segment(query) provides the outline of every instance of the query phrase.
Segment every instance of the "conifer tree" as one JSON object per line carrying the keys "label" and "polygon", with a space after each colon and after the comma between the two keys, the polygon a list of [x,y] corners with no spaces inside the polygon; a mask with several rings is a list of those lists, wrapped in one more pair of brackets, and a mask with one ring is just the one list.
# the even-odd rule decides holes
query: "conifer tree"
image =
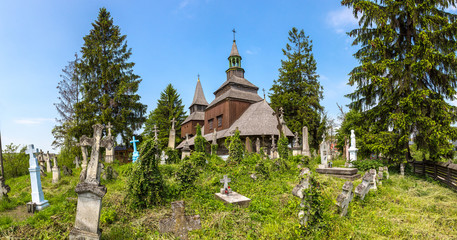
{"label": "conifer tree", "polygon": [[319,104],[323,97],[323,89],[318,80],[319,76],[316,72],[316,62],[313,56],[312,49],[312,41],[305,34],[303,30],[299,31],[294,27],[289,33],[288,39],[290,43],[286,44],[286,49],[282,50],[287,60],[281,60],[281,67],[279,70],[279,78],[275,80],[271,89],[273,93],[269,95],[273,109],[277,109],[282,106],[284,110],[284,119],[292,132],[297,132],[301,133],[303,126],[307,126],[309,130],[309,143],[311,147],[317,149],[323,132],[325,128],[323,113],[323,107]]}
{"label": "conifer tree", "polygon": [[140,96],[136,94],[141,78],[133,73],[134,62],[127,62],[131,55],[131,49],[127,48],[126,35],[121,35],[120,28],[113,24],[113,19],[105,8],[101,8],[99,12],[98,19],[92,24],[93,28],[88,35],[84,36],[84,45],[81,50],[82,55],[81,60],[76,66],[82,85],[82,100],[76,106],[76,117],[78,121],[78,125],[73,129],[73,134],[77,138],[84,134],[91,135],[92,130],[91,126],[96,123],[102,123],[107,124],[109,121],[113,127],[112,133],[115,136],[120,133],[124,143],[129,143],[128,139],[132,136],[134,131],[140,129],[145,119],[146,106],[139,102]]}
{"label": "conifer tree", "polygon": [[153,129],[154,131],[154,125],[157,125],[158,131],[159,146],[161,149],[168,146],[168,141],[170,130],[172,126],[171,120],[175,119],[176,140],[179,144],[180,140],[181,130],[181,123],[185,120],[186,116],[184,110],[184,105],[182,104],[182,100],[176,90],[172,84],[168,84],[160,96],[160,99],[157,100],[157,107],[152,111],[150,113],[145,123],[145,129],[143,134],[146,138],[154,136]]}
{"label": "conifer tree", "polygon": [[452,148],[450,141],[457,138],[456,128],[451,126],[457,120],[455,107],[447,102],[455,99],[457,78],[456,37],[457,28],[455,15],[445,11],[451,5],[455,7],[455,1],[436,0],[382,1],[343,0],[342,5],[351,7],[355,16],[360,16],[359,23],[360,28],[352,30],[349,35],[355,37],[353,44],[361,46],[354,56],[361,63],[350,72],[349,84],[358,86],[354,92],[347,95],[352,101],[349,107],[361,112],[360,125],[369,126],[365,144],[373,153],[379,153],[393,161],[398,162],[408,161],[411,157],[409,142],[411,135],[420,150],[429,151],[432,161],[450,155]]}

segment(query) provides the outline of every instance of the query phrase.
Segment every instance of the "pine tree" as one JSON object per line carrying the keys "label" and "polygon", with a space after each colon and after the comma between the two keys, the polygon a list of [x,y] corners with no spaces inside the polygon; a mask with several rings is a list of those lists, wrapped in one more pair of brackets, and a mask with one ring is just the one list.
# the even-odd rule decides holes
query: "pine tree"
{"label": "pine tree", "polygon": [[411,160],[409,141],[412,135],[419,149],[430,153],[430,159],[436,160],[451,155],[452,146],[449,141],[457,138],[456,128],[451,126],[457,119],[456,114],[457,108],[446,102],[454,100],[456,92],[457,64],[455,53],[457,49],[456,38],[457,27],[455,14],[448,13],[444,9],[455,5],[455,1],[418,0],[402,1],[375,1],[345,0],[341,4],[352,8],[355,16],[361,15],[359,22],[360,28],[352,30],[349,35],[355,37],[353,44],[361,46],[354,56],[361,63],[350,72],[349,84],[357,86],[356,90],[347,96],[352,99],[351,108],[361,112],[361,125],[369,126],[365,144],[373,153],[379,153],[396,163]]}
{"label": "pine tree", "polygon": [[97,20],[92,24],[93,28],[88,35],[84,36],[84,45],[81,50],[82,56],[81,61],[75,66],[80,76],[82,85],[82,100],[76,106],[76,116],[78,124],[73,130],[73,134],[77,138],[84,134],[91,135],[93,124],[98,123],[108,124],[109,121],[113,127],[112,134],[115,136],[120,133],[124,143],[128,143],[134,131],[140,129],[145,119],[146,106],[139,102],[140,96],[136,94],[141,78],[133,73],[134,62],[127,62],[131,55],[131,49],[127,49],[126,35],[121,35],[119,26],[113,25],[113,19],[105,8],[101,8]]}
{"label": "pine tree", "polygon": [[309,143],[311,147],[317,149],[323,132],[325,128],[323,113],[323,107],[319,104],[323,97],[323,89],[318,80],[319,77],[316,72],[316,62],[312,53],[312,41],[305,34],[303,30],[299,31],[294,27],[289,33],[289,40],[290,44],[286,44],[286,49],[282,50],[287,60],[281,60],[281,67],[279,70],[279,78],[275,80],[271,89],[273,93],[269,95],[273,109],[278,109],[283,106],[284,112],[284,119],[292,132],[297,132],[301,133],[303,126],[307,126],[309,130]]}
{"label": "pine tree", "polygon": [[143,134],[146,138],[150,137],[154,137],[154,125],[157,125],[158,131],[159,147],[162,149],[168,146],[168,141],[169,135],[172,125],[171,120],[175,119],[176,141],[180,143],[181,127],[181,123],[185,120],[186,116],[184,110],[184,105],[182,104],[182,100],[176,89],[171,85],[173,84],[168,84],[160,96],[160,99],[157,100],[157,107],[152,111],[150,113],[145,123],[145,129]]}

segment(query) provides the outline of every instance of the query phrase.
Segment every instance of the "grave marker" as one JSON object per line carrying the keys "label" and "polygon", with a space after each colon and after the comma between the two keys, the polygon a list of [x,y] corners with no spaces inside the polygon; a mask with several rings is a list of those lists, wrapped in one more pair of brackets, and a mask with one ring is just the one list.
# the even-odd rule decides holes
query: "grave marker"
{"label": "grave marker", "polygon": [[342,188],[342,193],[338,196],[336,200],[337,204],[340,210],[340,216],[345,216],[347,213],[348,207],[353,198],[353,193],[352,191],[353,187],[353,183],[349,181],[346,181]]}
{"label": "grave marker", "polygon": [[169,147],[173,149],[175,149],[176,133],[175,127],[175,123],[177,122],[174,117],[170,122],[172,123],[172,128],[170,130],[168,146]]}
{"label": "grave marker", "polygon": [[361,200],[363,200],[365,196],[369,191],[372,185],[371,182],[373,180],[373,176],[369,173],[371,172],[366,172],[363,178],[362,179],[362,183],[361,183],[357,186],[355,190],[355,194],[361,198]]}
{"label": "grave marker", "polygon": [[79,168],[79,158],[80,157],[76,156],[74,161],[72,162],[75,164],[75,168]]}
{"label": "grave marker", "polygon": [[308,135],[308,130],[307,126],[304,126],[302,131],[303,131],[302,150],[302,154],[305,156],[311,157],[310,148],[309,150]]}
{"label": "grave marker", "polygon": [[[115,160],[114,159],[115,150],[113,146],[109,148],[106,148],[105,155],[105,162],[107,163],[111,163]],[[109,121],[109,123],[106,127],[108,130],[108,136],[107,134],[106,138],[110,138],[113,142],[114,144],[114,136],[111,135],[111,130],[112,126]]]}
{"label": "grave marker", "polygon": [[164,233],[171,232],[177,237],[181,239],[188,239],[188,231],[196,230],[201,228],[200,215],[188,216],[185,215],[185,205],[184,201],[176,201],[171,203],[172,212],[172,216],[169,218],[159,220],[159,229],[160,233]]}
{"label": "grave marker", "polygon": [[348,148],[350,162],[349,163],[349,167],[353,167],[352,162],[357,160],[357,153],[358,149],[356,147],[356,141],[355,137],[354,130],[351,130],[351,145],[349,149]]}
{"label": "grave marker", "polygon": [[378,179],[377,178],[377,174],[375,169],[370,169],[369,171],[372,176],[371,187],[372,190],[376,191],[377,189],[377,183]]}
{"label": "grave marker", "polygon": [[133,136],[133,140],[129,142],[133,144],[134,150],[133,154],[132,155],[132,162],[136,162],[139,157],[139,151],[138,153],[136,143],[140,141],[138,140],[137,139],[136,141],[135,136]]}
{"label": "grave marker", "polygon": [[52,168],[52,172],[53,176],[52,174],[53,180],[52,178],[52,183],[58,183],[58,182],[60,179],[60,170],[57,164],[57,157],[55,156],[53,157],[54,163]]}
{"label": "grave marker", "polygon": [[48,201],[44,199],[44,195],[42,189],[40,174],[40,168],[36,159],[35,154],[38,154],[38,149],[35,149],[33,143],[32,145],[28,145],[28,148],[25,153],[30,155],[29,160],[29,167],[31,186],[31,191],[32,201],[28,203],[27,202],[28,206],[35,206],[32,211],[35,209],[39,211],[49,206],[49,205]]}
{"label": "grave marker", "polygon": [[243,207],[248,207],[251,200],[251,199],[248,198],[240,194],[233,191],[232,190],[228,185],[229,182],[231,182],[231,179],[226,176],[228,175],[224,175],[223,179],[219,181],[224,184],[223,188],[221,188],[219,193],[215,193],[215,196],[222,201],[227,204],[236,204]]}

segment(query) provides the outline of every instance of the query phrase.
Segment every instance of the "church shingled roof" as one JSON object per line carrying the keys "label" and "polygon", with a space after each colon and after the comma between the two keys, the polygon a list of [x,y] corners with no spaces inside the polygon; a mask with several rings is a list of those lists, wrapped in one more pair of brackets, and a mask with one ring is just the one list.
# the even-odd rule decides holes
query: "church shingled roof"
{"label": "church shingled roof", "polygon": [[234,40],[233,42],[231,51],[229,56],[240,56],[238,52],[237,45],[236,46],[236,41]]}
{"label": "church shingled roof", "polygon": [[207,106],[208,104],[208,103],[204,95],[200,80],[198,78],[197,84],[195,90],[194,97],[191,106],[194,105],[194,104]]}

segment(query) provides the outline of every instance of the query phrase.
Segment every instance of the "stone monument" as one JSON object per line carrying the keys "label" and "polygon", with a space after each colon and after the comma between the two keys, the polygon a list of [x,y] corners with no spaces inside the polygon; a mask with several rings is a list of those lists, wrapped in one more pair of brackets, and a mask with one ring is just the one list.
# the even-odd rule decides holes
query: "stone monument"
{"label": "stone monument", "polygon": [[355,194],[360,197],[361,200],[363,200],[365,196],[369,191],[371,187],[372,186],[371,181],[373,181],[373,177],[370,172],[366,172],[363,178],[362,179],[362,183],[361,183],[357,186],[355,190]]}
{"label": "stone monument", "polygon": [[401,163],[400,166],[400,172],[401,176],[404,176],[404,171],[405,167],[404,163]]}
{"label": "stone monument", "polygon": [[325,140],[325,134],[323,134],[323,139],[320,145],[320,150],[321,164],[317,167],[320,168],[327,168],[328,166],[328,158],[327,160],[328,151],[327,146],[328,146],[326,141]]}
{"label": "stone monument", "polygon": [[160,233],[172,232],[175,236],[181,239],[188,239],[188,231],[196,230],[201,228],[200,215],[188,216],[185,215],[185,205],[184,201],[176,201],[171,203],[172,212],[172,216],[169,218],[159,220],[159,229]]}
{"label": "stone monument", "polygon": [[52,176],[52,183],[58,183],[60,179],[60,170],[57,164],[57,158],[55,155],[53,158]]}
{"label": "stone monument", "polygon": [[[111,149],[105,149],[105,162],[108,163],[113,163],[114,161],[115,150],[114,147],[109,148]],[[106,127],[108,131],[108,135],[105,137],[110,138],[111,138],[114,143],[114,136],[111,135],[111,130],[112,126],[109,121],[109,123]]]}
{"label": "stone monument", "polygon": [[186,138],[184,146],[181,151],[182,153],[181,159],[185,159],[183,158],[190,156],[190,152],[191,150],[189,146],[188,139],[188,135],[186,132]]}
{"label": "stone monument", "polygon": [[29,209],[31,209],[33,213],[35,209],[39,211],[49,206],[48,201],[44,199],[44,195],[42,189],[40,174],[40,168],[36,159],[35,154],[38,154],[38,149],[35,150],[34,145],[28,145],[28,148],[25,153],[30,155],[29,160],[29,167],[31,186],[31,191],[32,201],[27,204]]}
{"label": "stone monument", "polygon": [[215,193],[215,196],[222,201],[227,204],[236,204],[242,207],[248,207],[251,200],[251,199],[248,198],[240,194],[233,191],[232,190],[228,184],[232,180],[226,176],[228,175],[224,175],[223,179],[219,181],[224,184],[223,188],[221,188],[219,193]]}
{"label": "stone monument", "polygon": [[352,191],[353,187],[353,183],[349,181],[345,182],[342,189],[342,193],[337,197],[336,201],[338,206],[340,210],[340,216],[345,216],[347,213],[348,207],[353,198],[353,193]]}
{"label": "stone monument", "polygon": [[272,143],[271,145],[270,156],[271,159],[276,159],[278,156],[277,149],[275,141],[275,136],[273,135],[271,135]]}
{"label": "stone monument", "polygon": [[0,166],[1,170],[0,183],[0,199],[2,199],[4,197],[8,197],[8,192],[10,192],[11,188],[7,185],[5,183],[4,172],[3,161],[2,152],[1,135],[1,131],[0,133]]}
{"label": "stone monument", "polygon": [[175,149],[176,134],[175,125],[176,121],[174,117],[170,122],[172,123],[172,126],[170,130],[169,137],[168,147],[174,149]]}
{"label": "stone monument", "polygon": [[73,163],[75,164],[75,168],[79,168],[80,167],[79,165],[80,163],[79,162],[79,158],[80,157],[76,156],[74,162]]}
{"label": "stone monument", "polygon": [[371,187],[372,190],[376,191],[377,189],[377,174],[375,169],[370,169],[369,171],[372,176]]}
{"label": "stone monument", "polygon": [[300,173],[299,175],[300,179],[300,183],[293,188],[292,193],[295,196],[301,199],[300,207],[301,209],[298,214],[300,224],[304,226],[307,222],[310,215],[310,208],[309,210],[310,205],[306,203],[307,200],[303,194],[303,190],[310,188],[310,184],[309,182],[311,175],[311,171],[307,168],[303,168]]}
{"label": "stone monument", "polygon": [[308,135],[308,130],[307,126],[304,126],[303,129],[302,138],[303,136],[302,145],[302,154],[305,156],[311,157],[310,148],[309,150]]}
{"label": "stone monument", "polygon": [[354,130],[351,130],[351,145],[349,149],[348,148],[350,162],[349,165],[349,167],[353,167],[352,162],[357,160],[357,153],[358,149],[356,147],[356,141],[355,137]]}
{"label": "stone monument", "polygon": [[44,159],[45,159],[46,163],[46,171],[49,173],[51,173],[52,169],[51,165],[51,161],[49,151],[47,151],[47,152]]}
{"label": "stone monument", "polygon": [[132,157],[132,161],[133,163],[136,162],[139,157],[139,151],[138,153],[136,143],[140,141],[138,140],[137,139],[136,141],[135,136],[133,136],[133,140],[129,142],[133,144],[134,151],[133,152]]}
{"label": "stone monument", "polygon": [[256,153],[260,154],[260,150],[261,146],[260,144],[260,140],[257,136],[256,143],[255,142],[256,146]]}
{"label": "stone monument", "polygon": [[295,132],[293,143],[292,152],[294,157],[295,156],[300,155],[301,153],[301,148],[299,144],[298,133],[299,132]]}
{"label": "stone monument", "polygon": [[388,167],[386,166],[384,166],[383,171],[384,169],[385,178],[388,179],[389,179],[390,176],[389,175]]}
{"label": "stone monument", "polygon": [[106,187],[100,184],[100,172],[99,168],[100,152],[100,147],[108,148],[113,147],[113,143],[112,138],[106,138],[102,139],[102,131],[104,126],[100,124],[96,124],[92,126],[94,130],[93,138],[89,138],[85,136],[81,136],[81,141],[86,145],[91,145],[92,147],[90,161],[87,166],[87,172],[81,174],[79,183],[76,187],[75,191],[78,195],[78,199],[77,206],[75,224],[73,229],[71,230],[69,238],[70,240],[89,239],[100,239],[101,235],[101,232],[99,228],[99,223],[102,204],[102,199],[107,191]]}

